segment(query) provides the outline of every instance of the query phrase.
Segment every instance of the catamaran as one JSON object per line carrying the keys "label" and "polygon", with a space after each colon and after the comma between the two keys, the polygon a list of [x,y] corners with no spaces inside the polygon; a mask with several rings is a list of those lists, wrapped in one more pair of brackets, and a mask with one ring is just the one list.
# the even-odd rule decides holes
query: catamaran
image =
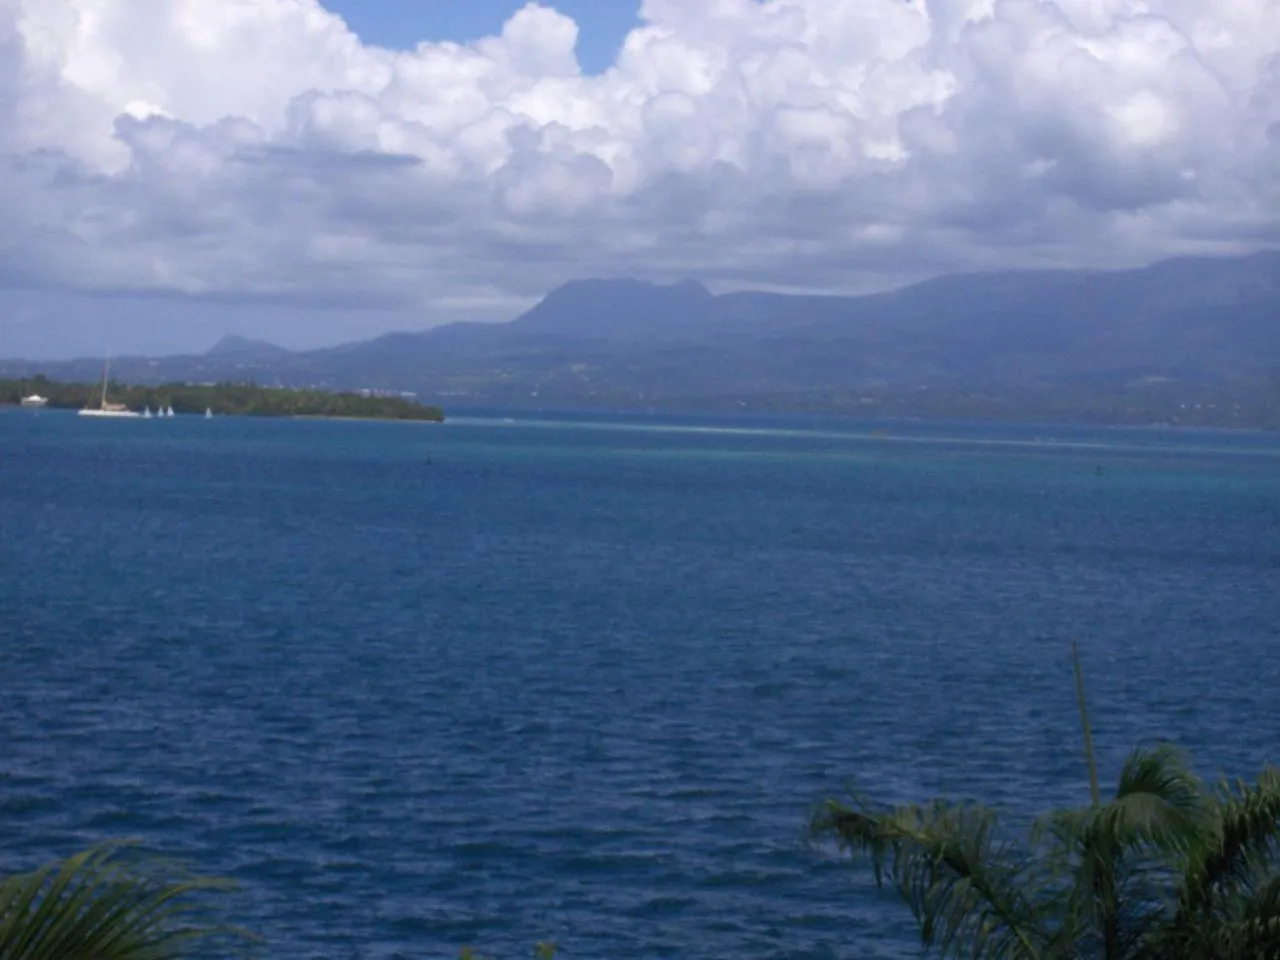
{"label": "catamaran", "polygon": [[[77,413],[82,416],[107,417],[126,417],[133,418],[142,416],[135,411],[129,411],[124,404],[110,403],[107,399],[107,390],[109,374],[110,356],[108,356],[105,363],[100,404],[97,408],[87,405]],[[92,394],[89,399],[92,400]]]}

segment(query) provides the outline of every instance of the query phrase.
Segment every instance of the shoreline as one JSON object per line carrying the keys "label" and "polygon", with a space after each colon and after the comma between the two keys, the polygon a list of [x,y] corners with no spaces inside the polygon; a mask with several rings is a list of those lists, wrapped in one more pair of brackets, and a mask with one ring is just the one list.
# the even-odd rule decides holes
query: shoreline
{"label": "shoreline", "polygon": [[[314,414],[285,414],[274,418],[281,419],[342,421],[359,422],[384,422],[430,424],[442,424],[444,419],[383,417],[336,415]],[[260,415],[249,414],[245,416],[259,416],[269,418],[275,416],[270,414]],[[226,416],[216,414],[214,416]]]}
{"label": "shoreline", "polygon": [[[362,422],[393,422],[438,424],[444,422],[444,418],[439,419],[420,417],[392,417],[275,413],[213,413],[214,418],[239,417],[258,419],[330,420]],[[47,405],[35,407],[10,402],[0,401],[0,411],[24,411],[33,413],[48,412],[73,414],[79,411],[81,407]],[[174,418],[207,419],[203,413],[177,413]],[[168,417],[153,416],[152,419],[166,420]]]}

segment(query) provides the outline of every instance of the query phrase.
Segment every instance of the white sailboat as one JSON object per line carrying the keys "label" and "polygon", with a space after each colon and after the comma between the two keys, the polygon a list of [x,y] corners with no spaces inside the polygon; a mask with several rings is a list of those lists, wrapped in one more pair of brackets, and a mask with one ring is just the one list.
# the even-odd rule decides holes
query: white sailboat
{"label": "white sailboat", "polygon": [[171,404],[165,408],[164,415],[166,417],[173,417],[175,414]]}
{"label": "white sailboat", "polygon": [[214,417],[211,408],[207,407],[204,415],[206,419]]}
{"label": "white sailboat", "polygon": [[[104,368],[100,406],[96,408],[88,405],[77,412],[80,416],[124,418],[136,418],[142,416],[135,411],[130,411],[123,404],[111,403],[107,402],[107,389],[109,374],[110,356],[108,355]],[[89,399],[91,404],[92,394]]]}
{"label": "white sailboat", "polygon": [[152,418],[152,414],[150,410],[149,406],[145,406],[142,414],[143,418]]}

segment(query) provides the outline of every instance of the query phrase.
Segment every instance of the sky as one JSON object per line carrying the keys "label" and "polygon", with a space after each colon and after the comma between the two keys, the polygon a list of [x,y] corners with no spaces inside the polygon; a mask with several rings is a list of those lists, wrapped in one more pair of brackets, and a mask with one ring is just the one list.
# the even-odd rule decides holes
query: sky
{"label": "sky", "polygon": [[[488,36],[499,35],[505,22],[523,6],[522,0],[327,0],[323,7],[337,14],[366,43],[399,50],[411,50],[423,41],[466,43]],[[559,0],[551,6],[575,21],[578,27],[576,56],[584,73],[599,74],[611,66],[628,33],[640,24],[637,0]]]}
{"label": "sky", "polygon": [[461,320],[510,320],[559,283],[582,277],[633,276],[664,282],[696,277],[716,291],[747,288],[836,293],[876,290],[950,272],[1030,267],[1126,267],[1181,254],[1229,254],[1280,245],[1280,3],[1270,0],[563,0],[556,5],[478,0],[27,0],[0,2],[0,357],[200,351],[228,332],[303,348]]}

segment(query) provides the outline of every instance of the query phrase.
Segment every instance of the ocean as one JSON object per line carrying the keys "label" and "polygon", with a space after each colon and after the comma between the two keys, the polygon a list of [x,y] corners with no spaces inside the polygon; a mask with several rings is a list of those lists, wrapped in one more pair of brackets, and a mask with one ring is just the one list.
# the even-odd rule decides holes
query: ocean
{"label": "ocean", "polygon": [[496,957],[529,957],[537,940],[556,941],[564,958],[890,958],[919,954],[911,917],[868,876],[803,836],[814,803],[853,789],[890,802],[967,796],[1004,807],[1016,823],[1041,810],[1088,799],[1068,645],[1080,644],[1104,783],[1133,745],[1169,737],[1193,751],[1204,774],[1249,775],[1280,754],[1280,437],[1247,434],[773,418],[712,418],[474,412],[441,425],[225,418],[92,422],[56,411],[0,412],[0,864],[11,871],[121,835],[239,883],[230,918],[263,936],[266,957],[453,958],[466,943]]}

